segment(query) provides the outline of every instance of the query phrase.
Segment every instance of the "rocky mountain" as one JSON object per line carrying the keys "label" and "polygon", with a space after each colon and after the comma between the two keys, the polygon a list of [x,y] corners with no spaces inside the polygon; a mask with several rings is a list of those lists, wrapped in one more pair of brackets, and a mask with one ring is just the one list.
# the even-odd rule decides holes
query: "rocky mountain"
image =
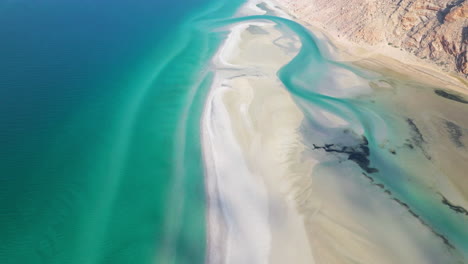
{"label": "rocky mountain", "polygon": [[287,8],[292,14],[305,21],[320,26],[340,38],[344,38],[353,42],[374,45],[381,45],[385,44],[411,52],[421,59],[426,59],[445,70],[458,72],[468,78],[468,0],[276,0]]}

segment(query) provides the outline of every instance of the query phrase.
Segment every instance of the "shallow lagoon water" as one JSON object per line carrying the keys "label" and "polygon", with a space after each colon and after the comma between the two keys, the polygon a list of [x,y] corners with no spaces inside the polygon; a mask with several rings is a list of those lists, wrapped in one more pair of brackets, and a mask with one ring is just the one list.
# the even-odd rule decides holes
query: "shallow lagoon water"
{"label": "shallow lagoon water", "polygon": [[[445,201],[434,177],[450,177],[454,173],[458,178],[458,183],[463,176],[467,166],[460,160],[466,158],[467,150],[460,148],[461,142],[456,145],[440,139],[441,133],[428,134],[428,128],[418,129],[415,123],[426,122],[441,115],[451,118],[461,125],[457,138],[461,141],[462,130],[466,130],[468,109],[454,100],[443,100],[436,92],[440,87],[424,87],[424,85],[405,80],[393,81],[392,89],[393,93],[376,90],[369,95],[351,99],[344,97],[329,95],[329,92],[317,90],[326,70],[336,66],[350,71],[370,82],[383,81],[392,82],[384,76],[375,76],[373,72],[368,72],[335,62],[331,62],[321,57],[313,38],[296,25],[289,26],[301,39],[303,47],[299,55],[279,72],[279,76],[289,91],[304,105],[311,104],[350,123],[347,128],[330,128],[314,122],[314,116],[308,116],[303,133],[307,141],[308,134],[318,130],[327,131],[329,140],[326,135],[317,142],[308,142],[312,149],[318,149],[317,144],[336,144],[326,150],[337,154],[341,158],[353,162],[361,169],[364,176],[369,179],[369,183],[378,186],[384,192],[389,193],[390,198],[405,208],[435,235],[449,250],[453,250],[455,262],[465,263],[468,252],[468,232],[466,228],[468,220],[464,209],[454,210]],[[341,129],[344,134],[354,133],[355,142],[337,142],[337,135]],[[434,161],[428,152],[434,152],[442,161],[446,161],[445,168],[440,166],[440,161]],[[441,130],[446,124],[440,121],[437,125]],[[344,147],[354,148],[340,153]],[[455,166],[459,169],[447,170],[449,166]],[[449,150],[441,148],[443,143]],[[343,135],[338,137],[342,139],[349,136]],[[405,152],[404,147],[413,150]],[[450,164],[451,159],[458,161]],[[464,192],[462,187],[457,192]],[[423,138],[426,133],[427,141]],[[467,198],[462,196],[461,201]],[[337,169],[341,166],[338,162]],[[443,173],[444,168],[448,173]]]}
{"label": "shallow lagoon water", "polygon": [[[462,263],[466,261],[468,240],[466,215],[452,210],[431,185],[431,179],[420,175],[433,174],[432,165],[446,170],[438,178],[463,173],[464,169],[450,169],[449,156],[440,156],[436,164],[426,156],[436,157],[441,144],[449,143],[451,139],[433,142],[427,131],[432,131],[422,115],[407,115],[393,108],[394,102],[402,102],[421,91],[430,100],[425,111],[441,108],[448,109],[445,118],[460,127],[459,142],[466,144],[467,123],[462,114],[455,118],[453,114],[466,112],[466,107],[436,95],[433,90],[406,83],[396,83],[391,98],[381,91],[372,96],[350,99],[319,91],[316,86],[333,67],[349,70],[365,79],[377,81],[376,74],[331,61],[323,57],[313,35],[297,23],[273,16],[257,16],[229,19],[242,1],[187,1],[182,5],[164,1],[137,3],[126,1],[101,2],[91,1],[77,1],[67,2],[50,0],[45,2],[9,1],[0,4],[2,42],[0,46],[0,95],[3,101],[0,105],[0,182],[0,263],[203,263],[205,256],[205,225],[203,167],[200,150],[199,123],[204,101],[212,78],[208,63],[226,35],[222,28],[233,23],[251,20],[268,20],[300,37],[303,46],[299,55],[278,73],[285,86],[295,97],[307,117],[303,130],[304,138],[315,130],[338,131],[316,123],[313,116],[307,116],[307,106],[314,106],[350,122],[350,144],[359,145],[365,136],[369,153],[367,167],[379,170],[361,176],[366,167],[351,158],[357,176],[368,177],[370,184],[381,184],[391,193],[389,197],[413,212],[456,257]],[[414,137],[408,117],[414,122],[429,143],[417,147]],[[455,143],[448,152],[458,162],[466,157],[466,150]],[[312,150],[314,144],[337,144],[323,137],[322,142],[309,142]],[[336,156],[347,159],[347,152]],[[412,144],[415,149],[405,148],[405,144]],[[338,169],[341,163],[331,163]]]}
{"label": "shallow lagoon water", "polygon": [[[326,162],[318,166],[313,172],[323,174],[323,168],[345,176],[362,177],[366,179],[365,185],[374,186],[415,220],[432,234],[432,238],[441,250],[446,252],[453,263],[465,263],[468,251],[466,247],[468,239],[466,209],[459,205],[466,203],[466,195],[463,187],[453,187],[459,184],[464,184],[463,179],[466,167],[463,161],[467,154],[462,138],[467,125],[465,117],[468,109],[459,103],[465,99],[447,100],[458,96],[440,96],[442,87],[432,87],[409,80],[394,78],[347,64],[331,61],[323,56],[317,44],[319,40],[299,24],[289,20],[269,15],[235,18],[225,23],[239,23],[245,21],[272,21],[278,24],[278,28],[290,31],[298,36],[302,44],[299,54],[279,71],[278,75],[287,90],[294,96],[306,115],[302,131],[305,143],[309,145],[310,152],[324,151],[334,156],[338,162]],[[333,94],[333,87],[324,87],[323,83],[327,75],[336,68],[350,72],[364,81],[363,94],[359,96],[347,96],[339,93]],[[316,111],[308,111],[311,107],[327,113],[346,121],[347,125],[338,128],[322,124],[317,120]],[[419,125],[444,114],[452,121],[440,122],[430,129]],[[421,240],[421,251],[427,250],[427,258],[435,263],[448,260],[432,254]],[[375,83],[389,83],[391,88],[379,88]],[[450,196],[458,202],[453,203],[445,196]],[[317,139],[317,131],[322,131],[321,138]],[[446,130],[445,134],[433,131]],[[432,156],[438,156],[439,160],[434,160]],[[349,170],[350,163],[355,167]],[[443,135],[446,140],[438,139]]]}

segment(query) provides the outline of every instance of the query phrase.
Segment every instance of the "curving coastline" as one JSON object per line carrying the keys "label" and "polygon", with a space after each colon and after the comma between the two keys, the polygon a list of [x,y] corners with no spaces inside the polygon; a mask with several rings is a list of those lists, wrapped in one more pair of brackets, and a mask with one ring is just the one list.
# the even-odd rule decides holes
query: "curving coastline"
{"label": "curving coastline", "polygon": [[[208,248],[207,263],[283,263],[294,259],[293,263],[351,263],[356,260],[365,263],[439,263],[464,262],[467,252],[464,245],[468,238],[462,227],[467,221],[455,211],[449,212],[454,208],[452,201],[464,208],[467,196],[453,184],[464,184],[459,171],[452,171],[444,175],[429,172],[418,164],[429,164],[430,168],[443,168],[444,164],[426,158],[437,149],[442,153],[449,153],[439,149],[443,142],[434,142],[429,146],[420,144],[415,153],[411,151],[417,144],[411,141],[411,130],[404,126],[406,115],[415,115],[416,109],[408,108],[406,113],[387,107],[392,104],[407,101],[398,94],[417,92],[416,80],[424,79],[417,76],[412,80],[374,66],[374,72],[356,68],[350,64],[333,61],[340,56],[324,34],[319,39],[308,32],[274,4],[268,1],[249,1],[231,21],[224,23],[231,32],[213,60],[215,77],[201,123],[206,172]],[[440,114],[447,114],[459,106],[440,103],[427,87],[428,102],[424,107],[447,107]],[[421,134],[431,133],[418,117],[413,123]],[[373,59],[366,62],[381,65],[389,64],[396,68],[397,62]],[[434,84],[449,83],[460,89],[459,85],[441,76]],[[288,253],[290,245],[294,245],[295,254]],[[450,196],[442,201],[438,193]],[[415,160],[413,164],[404,164],[407,159]],[[403,149],[404,143],[413,148]],[[388,97],[390,91],[398,95]],[[368,175],[359,171],[366,168]],[[434,178],[440,186],[434,186]],[[454,158],[461,157],[451,153]]]}
{"label": "curving coastline", "polygon": [[[216,73],[210,94],[206,102],[205,113],[202,122],[202,132],[206,171],[206,178],[208,206],[207,218],[208,226],[208,242],[207,263],[283,263],[288,260],[297,263],[314,263],[308,244],[302,220],[287,193],[287,178],[297,170],[289,160],[292,155],[298,155],[302,150],[297,133],[303,115],[275,76],[277,71],[297,53],[298,40],[275,29],[275,23],[267,22],[248,21],[236,24],[230,28],[231,33],[213,60]],[[249,7],[240,11],[255,12],[255,8]],[[310,170],[306,164],[301,170]],[[269,49],[259,51],[258,47]],[[283,45],[292,45],[285,49]]]}
{"label": "curving coastline", "polygon": [[446,71],[466,79],[468,74],[467,51],[468,2],[464,0],[453,1],[449,0],[411,0],[393,1],[353,0],[349,1],[335,0],[276,0],[295,16],[326,31],[336,39],[351,46],[391,54],[400,53],[409,58],[413,63],[426,65],[432,68]]}

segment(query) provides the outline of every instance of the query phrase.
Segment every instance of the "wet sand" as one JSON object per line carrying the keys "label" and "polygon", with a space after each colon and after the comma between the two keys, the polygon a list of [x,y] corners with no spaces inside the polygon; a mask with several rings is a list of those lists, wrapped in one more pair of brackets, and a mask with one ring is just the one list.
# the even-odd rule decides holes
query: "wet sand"
{"label": "wet sand", "polygon": [[[345,120],[290,94],[277,77],[277,71],[297,54],[301,44],[294,34],[282,32],[271,23],[263,21],[243,22],[230,27],[231,33],[214,59],[215,80],[206,106],[202,124],[208,199],[208,263],[463,263],[463,256],[448,246],[437,232],[428,227],[403,201],[397,199],[385,186],[363,173],[353,162],[339,154],[331,154],[322,148],[334,140],[346,140],[340,133],[350,127],[359,133],[359,127],[353,127],[353,120]],[[394,59],[375,55],[364,57],[343,55],[337,45],[330,43],[327,35],[317,32],[321,47],[328,57],[360,66],[367,77],[358,76],[352,72],[332,67],[320,83],[316,83],[314,89],[324,94],[341,98],[357,98],[364,105],[378,105],[380,112],[390,116],[375,117],[380,131],[377,136],[390,158],[403,163],[402,168],[415,172],[417,180],[443,197],[448,208],[457,209],[457,204],[466,209],[467,201],[464,174],[466,153],[461,146],[468,145],[462,103],[449,101],[434,92],[440,86],[458,93],[464,93],[463,83],[426,68],[415,65],[408,67]],[[239,15],[269,14],[288,18],[287,14],[270,1],[251,1],[239,11]],[[403,136],[399,138],[395,133],[411,137],[414,125],[430,144],[417,149],[419,154],[414,154]],[[418,167],[428,154],[433,158],[429,166],[423,170]],[[434,126],[435,118],[427,115],[435,110],[443,126]],[[320,131],[311,120],[331,129]],[[444,173],[423,173],[435,169]],[[433,85],[425,89],[422,81]]]}
{"label": "wet sand", "polygon": [[[303,116],[301,112],[276,76],[276,71],[295,56],[300,45],[297,39],[286,36],[275,28],[275,23],[255,22],[245,22],[233,26],[226,42],[214,59],[216,75],[207,104],[203,120],[203,141],[207,176],[209,235],[208,263],[314,263],[305,230],[303,218],[298,212],[290,191],[291,186],[290,177],[295,174],[306,175],[310,173],[313,162],[307,162],[300,157],[305,147],[301,144],[298,132]],[[280,44],[288,46],[296,48],[286,48]]]}

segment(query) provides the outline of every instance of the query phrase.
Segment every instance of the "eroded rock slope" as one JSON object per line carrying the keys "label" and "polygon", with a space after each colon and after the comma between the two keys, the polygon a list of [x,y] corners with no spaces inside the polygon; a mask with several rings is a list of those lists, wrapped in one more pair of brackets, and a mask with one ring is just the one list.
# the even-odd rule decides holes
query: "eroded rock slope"
{"label": "eroded rock slope", "polygon": [[426,59],[445,70],[458,72],[466,77],[468,76],[468,0],[276,0],[287,8],[295,15],[305,21],[322,27],[338,37],[358,43],[363,43],[371,45],[388,45],[403,49],[414,54],[421,59]]}

